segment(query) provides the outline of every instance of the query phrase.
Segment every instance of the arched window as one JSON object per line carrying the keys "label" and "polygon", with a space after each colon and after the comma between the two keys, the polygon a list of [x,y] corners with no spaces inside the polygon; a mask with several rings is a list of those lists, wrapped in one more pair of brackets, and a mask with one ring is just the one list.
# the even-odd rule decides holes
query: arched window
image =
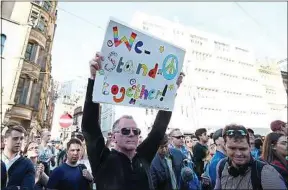
{"label": "arched window", "polygon": [[1,55],[2,57],[2,53],[4,49],[6,39],[6,35],[5,34],[1,34]]}

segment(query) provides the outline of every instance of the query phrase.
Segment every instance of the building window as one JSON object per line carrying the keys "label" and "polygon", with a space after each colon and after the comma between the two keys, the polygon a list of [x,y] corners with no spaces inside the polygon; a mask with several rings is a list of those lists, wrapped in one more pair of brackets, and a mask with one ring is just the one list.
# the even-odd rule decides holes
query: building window
{"label": "building window", "polygon": [[32,62],[35,62],[36,55],[37,49],[37,44],[30,42],[29,42],[26,49],[25,56],[25,60]]}
{"label": "building window", "polygon": [[40,31],[41,32],[44,34],[46,33],[47,25],[46,21],[45,21],[44,17],[41,16],[40,20],[38,22],[37,27]]}
{"label": "building window", "polygon": [[6,35],[2,34],[1,35],[1,57],[3,52],[6,39]]}
{"label": "building window", "polygon": [[18,104],[26,105],[26,103],[29,87],[30,81],[28,79],[20,78],[18,84],[17,90],[15,98],[15,102]]}
{"label": "building window", "polygon": [[30,16],[30,20],[28,21],[32,22],[34,28],[36,26],[37,20],[39,16],[39,13],[33,10],[32,11]]}
{"label": "building window", "polygon": [[48,12],[52,11],[51,10],[51,8],[52,6],[50,1],[44,1],[43,4],[43,9]]}

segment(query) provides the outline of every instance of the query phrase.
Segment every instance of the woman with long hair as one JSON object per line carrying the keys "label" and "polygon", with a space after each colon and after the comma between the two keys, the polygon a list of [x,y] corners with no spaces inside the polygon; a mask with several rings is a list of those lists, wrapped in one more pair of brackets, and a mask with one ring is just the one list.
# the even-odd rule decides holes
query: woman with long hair
{"label": "woman with long hair", "polygon": [[193,148],[196,144],[198,141],[198,140],[195,135],[191,134],[193,135],[187,136],[185,138],[185,145],[190,154],[191,158],[193,158]]}
{"label": "woman with long hair", "polygon": [[31,141],[27,143],[24,149],[23,154],[25,156],[29,159],[31,160],[35,167],[35,183],[34,190],[40,190],[45,189],[46,186],[49,179],[49,177],[44,173],[44,169],[45,169],[43,164],[38,162],[38,143],[34,141]]}
{"label": "woman with long hair", "polygon": [[262,154],[261,159],[272,165],[277,166],[275,167],[281,175],[285,178],[286,184],[288,183],[288,171],[287,167],[288,165],[288,161],[285,159],[287,155],[288,157],[288,152],[287,148],[288,148],[287,140],[287,136],[284,136],[286,135],[280,133],[272,132],[266,136],[263,146],[263,150]]}

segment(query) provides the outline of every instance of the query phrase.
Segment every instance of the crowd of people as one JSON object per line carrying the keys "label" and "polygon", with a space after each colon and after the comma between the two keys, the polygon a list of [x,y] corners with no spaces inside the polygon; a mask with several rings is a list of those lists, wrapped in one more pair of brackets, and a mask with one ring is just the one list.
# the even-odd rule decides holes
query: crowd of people
{"label": "crowd of people", "polygon": [[[94,189],[101,190],[176,190],[247,189],[265,190],[272,189],[288,189],[288,147],[287,140],[288,130],[287,123],[277,120],[271,123],[271,132],[265,136],[254,134],[253,130],[237,124],[230,124],[210,134],[205,128],[200,128],[190,134],[185,134],[179,129],[175,128],[168,133],[166,132],[172,112],[159,110],[150,132],[146,138],[141,137],[141,132],[132,116],[124,115],[114,122],[112,129],[107,138],[104,138],[99,124],[100,114],[99,104],[92,102],[92,92],[97,71],[101,68],[102,57],[98,54],[90,63],[91,76],[88,81],[85,105],[84,106],[81,132],[77,131],[71,134],[71,138],[66,145],[61,142],[55,143],[51,142],[51,133],[46,130],[42,131],[41,136],[35,138],[31,141],[25,137],[26,133],[24,127],[17,125],[9,126],[4,135],[4,146],[1,150],[1,189],[6,190],[22,189],[29,190],[41,190],[45,189],[56,190],[90,190]],[[185,75],[181,74],[176,82],[179,88]]]}

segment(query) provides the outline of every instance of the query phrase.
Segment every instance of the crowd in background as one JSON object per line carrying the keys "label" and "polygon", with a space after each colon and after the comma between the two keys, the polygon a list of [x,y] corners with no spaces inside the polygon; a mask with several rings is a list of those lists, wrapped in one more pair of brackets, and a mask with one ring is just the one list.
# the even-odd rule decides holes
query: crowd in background
{"label": "crowd in background", "polygon": [[[272,132],[265,136],[258,135],[251,129],[236,125],[229,125],[208,135],[205,128],[198,129],[192,134],[183,134],[180,129],[174,129],[161,140],[160,146],[150,166],[150,172],[155,189],[163,190],[178,189],[184,190],[197,189],[237,189],[246,188],[248,180],[252,187],[256,178],[251,174],[250,179],[246,177],[237,181],[232,180],[227,176],[231,175],[235,178],[242,176],[248,171],[247,166],[236,170],[231,164],[231,160],[235,159],[240,163],[247,165],[245,158],[251,156],[251,160],[248,158],[250,166],[253,160],[258,160],[268,164],[271,168],[263,167],[262,172],[267,170],[269,176],[262,185],[272,189],[278,189],[285,186],[281,186],[281,179],[286,186],[288,182],[287,155],[288,157],[287,144],[287,124],[281,121],[275,121],[270,124]],[[4,147],[1,147],[1,183],[2,189],[58,189],[67,189],[72,182],[74,189],[96,189],[92,174],[90,163],[87,157],[85,141],[82,132],[74,132],[65,147],[61,142],[55,143],[51,142],[51,135],[49,131],[43,131],[40,137],[35,137],[36,141],[29,141],[25,136],[25,130],[20,126],[12,126],[5,132],[4,139]],[[247,137],[250,146],[245,147],[245,142],[239,141],[237,145],[232,141],[229,141],[229,137],[242,139]],[[115,144],[110,133],[106,140],[106,145],[110,150],[114,148]],[[227,173],[225,167],[221,168],[220,162],[226,159],[228,165]],[[246,156],[241,155],[248,150],[250,150]],[[144,140],[139,137],[139,145]],[[219,170],[223,170],[221,175]],[[250,170],[257,169],[252,167]],[[266,176],[263,173],[262,178]],[[234,186],[238,183],[238,187]]]}

